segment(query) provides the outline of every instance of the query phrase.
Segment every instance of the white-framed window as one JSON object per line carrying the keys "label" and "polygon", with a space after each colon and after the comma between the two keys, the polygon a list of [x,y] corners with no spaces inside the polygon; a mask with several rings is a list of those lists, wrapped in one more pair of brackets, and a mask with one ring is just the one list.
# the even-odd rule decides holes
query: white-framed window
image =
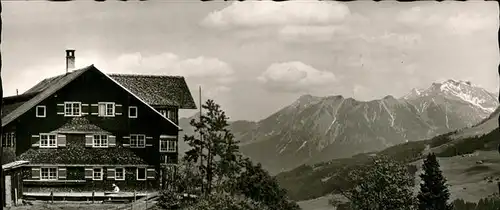
{"label": "white-framed window", "polygon": [[40,176],[41,180],[57,180],[57,168],[53,167],[44,167],[40,169]]}
{"label": "white-framed window", "polygon": [[176,147],[177,139],[175,138],[160,137],[160,152],[176,152]]}
{"label": "white-framed window", "polygon": [[137,134],[131,134],[130,137],[130,147],[133,148],[143,148],[145,147],[146,137],[145,135]]}
{"label": "white-framed window", "polygon": [[99,116],[106,117],[114,117],[115,115],[115,103],[113,102],[100,102],[98,103],[99,111]]}
{"label": "white-framed window", "polygon": [[36,109],[36,117],[41,118],[46,117],[46,106],[42,105],[37,105],[35,109]]}
{"label": "white-framed window", "polygon": [[93,147],[98,147],[102,148],[104,147],[108,147],[108,135],[103,135],[95,134],[97,135],[93,135]]}
{"label": "white-framed window", "polygon": [[103,169],[101,168],[93,168],[93,180],[103,180]]}
{"label": "white-framed window", "polygon": [[136,175],[137,180],[146,180],[146,168],[137,168],[136,173],[137,177]]}
{"label": "white-framed window", "polygon": [[135,106],[129,106],[128,112],[129,118],[137,118],[138,116],[138,108]]}
{"label": "white-framed window", "polygon": [[116,168],[115,171],[115,180],[125,180],[125,169],[123,168]]}
{"label": "white-framed window", "polygon": [[40,134],[40,147],[43,148],[53,148],[57,147],[57,135],[55,134]]}
{"label": "white-framed window", "polygon": [[2,145],[4,147],[14,147],[14,146],[16,139],[15,132],[7,132],[2,135],[2,142],[3,140]]}
{"label": "white-framed window", "polygon": [[74,116],[81,116],[81,102],[65,102],[64,105],[64,115],[67,116],[73,117]]}

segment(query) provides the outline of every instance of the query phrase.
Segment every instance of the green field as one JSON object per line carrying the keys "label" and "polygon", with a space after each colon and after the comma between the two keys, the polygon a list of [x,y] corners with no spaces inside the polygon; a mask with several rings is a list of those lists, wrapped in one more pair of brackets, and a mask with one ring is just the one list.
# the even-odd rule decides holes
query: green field
{"label": "green field", "polygon": [[[498,188],[496,182],[500,180],[500,156],[497,151],[476,151],[474,153],[462,156],[438,158],[444,175],[447,178],[452,200],[459,198],[463,199],[467,201],[476,202],[480,199],[491,195],[498,192]],[[323,197],[299,202],[299,205],[305,210],[332,210],[333,208],[329,206],[328,201],[331,196],[321,196]],[[411,163],[418,167],[417,175],[421,173],[420,169],[422,164],[422,160]],[[419,178],[417,178],[415,183],[419,183]],[[414,191],[418,192],[418,186]],[[480,164],[477,162],[483,162]]]}

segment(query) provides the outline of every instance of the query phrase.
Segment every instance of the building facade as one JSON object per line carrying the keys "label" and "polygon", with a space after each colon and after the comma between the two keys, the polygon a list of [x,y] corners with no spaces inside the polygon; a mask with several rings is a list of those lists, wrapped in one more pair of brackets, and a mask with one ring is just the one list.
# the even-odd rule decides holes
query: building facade
{"label": "building facade", "polygon": [[184,77],[170,76],[111,74],[104,73],[93,65],[80,69],[73,70],[74,60],[74,51],[69,50],[66,57],[67,70],[64,74],[43,80],[23,94],[4,98],[4,106],[2,114],[3,142],[5,149],[14,151],[16,160],[30,161],[23,175],[24,192],[51,191],[109,191],[113,183],[117,184],[122,191],[140,191],[159,187],[161,183],[169,183],[167,169],[178,163],[178,134],[181,129],[178,125],[178,109],[197,109]]}

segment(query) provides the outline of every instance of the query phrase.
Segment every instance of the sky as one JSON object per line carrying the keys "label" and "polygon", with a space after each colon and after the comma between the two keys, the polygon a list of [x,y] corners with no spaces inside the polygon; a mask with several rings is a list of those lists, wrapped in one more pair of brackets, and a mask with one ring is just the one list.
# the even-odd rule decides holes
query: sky
{"label": "sky", "polygon": [[[184,76],[197,103],[198,87],[202,86],[202,98],[215,100],[232,120],[260,120],[288,105],[304,94],[319,96],[340,95],[366,101],[390,95],[401,97],[414,88],[427,88],[433,83],[449,79],[466,80],[497,93],[499,84],[497,69],[499,58],[497,35],[498,25],[498,5],[494,1],[446,2],[421,1],[401,3],[396,1],[384,2],[361,1],[345,2],[303,0],[278,3],[267,1],[224,2],[170,1],[122,2],[118,1],[90,2],[3,1],[2,70],[5,96],[21,93],[43,79],[65,73],[65,49],[75,49],[76,67],[92,65],[107,73],[156,74]],[[191,116],[193,111],[181,111],[181,116]]]}

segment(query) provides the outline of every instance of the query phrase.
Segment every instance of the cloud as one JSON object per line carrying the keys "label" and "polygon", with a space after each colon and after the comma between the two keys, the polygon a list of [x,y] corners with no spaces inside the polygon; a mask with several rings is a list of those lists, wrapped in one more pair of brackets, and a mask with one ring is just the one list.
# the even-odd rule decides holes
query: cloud
{"label": "cloud", "polygon": [[[439,12],[434,11],[432,7],[424,7],[416,6],[407,10],[401,11],[397,16],[396,20],[402,23],[410,25],[418,25],[426,27],[430,26],[445,29],[455,34],[464,35],[489,28],[497,27],[497,17],[489,13],[487,15],[480,12],[460,10],[443,11]],[[477,5],[471,4],[472,7]],[[449,8],[453,8],[450,5]]]}
{"label": "cloud", "polygon": [[109,69],[111,71],[117,71],[132,73],[155,74],[177,75],[189,78],[200,78],[217,80],[221,83],[231,83],[234,79],[234,72],[231,66],[225,62],[215,58],[201,56],[194,58],[182,58],[172,53],[166,53],[144,56],[140,53],[133,53],[129,54],[124,54],[115,59],[110,62],[104,62],[104,69]]}
{"label": "cloud", "polygon": [[384,34],[376,35],[369,36],[365,34],[360,34],[358,37],[362,40],[368,43],[373,44],[379,44],[384,45],[390,47],[394,47],[402,49],[411,48],[416,46],[421,43],[422,43],[422,36],[421,34],[413,33],[397,33],[386,31],[385,30]]}
{"label": "cloud", "polygon": [[257,79],[262,84],[269,90],[281,92],[312,92],[325,87],[331,86],[337,79],[335,75],[331,72],[319,70],[313,67],[298,61],[294,61],[290,62],[276,63],[270,65]]}
{"label": "cloud", "polygon": [[334,34],[344,31],[343,23],[351,14],[349,8],[345,5],[339,2],[329,1],[318,1],[306,0],[304,1],[288,1],[284,2],[264,1],[254,1],[236,2],[225,8],[211,13],[202,20],[201,24],[206,27],[227,30],[233,30],[239,37],[250,38],[254,38],[260,36],[277,36],[286,41],[310,40],[313,41],[329,41]]}
{"label": "cloud", "polygon": [[235,2],[229,6],[221,10],[210,13],[202,22],[203,25],[210,27],[222,28],[235,27],[254,27],[282,25],[326,25],[341,22],[350,14],[349,8],[344,4],[336,2],[321,2],[309,0],[301,1],[289,1],[285,2],[263,1],[255,1]]}
{"label": "cloud", "polygon": [[278,32],[280,38],[286,41],[297,42],[307,41],[310,42],[325,42],[330,41],[335,34],[341,33],[345,33],[349,30],[343,26],[334,26],[330,25],[326,26],[315,26],[289,25],[280,29]]}
{"label": "cloud", "polygon": [[469,34],[473,32],[485,29],[491,27],[497,27],[497,18],[489,17],[483,14],[478,14],[463,13],[447,18],[447,25],[454,33],[461,34]]}

